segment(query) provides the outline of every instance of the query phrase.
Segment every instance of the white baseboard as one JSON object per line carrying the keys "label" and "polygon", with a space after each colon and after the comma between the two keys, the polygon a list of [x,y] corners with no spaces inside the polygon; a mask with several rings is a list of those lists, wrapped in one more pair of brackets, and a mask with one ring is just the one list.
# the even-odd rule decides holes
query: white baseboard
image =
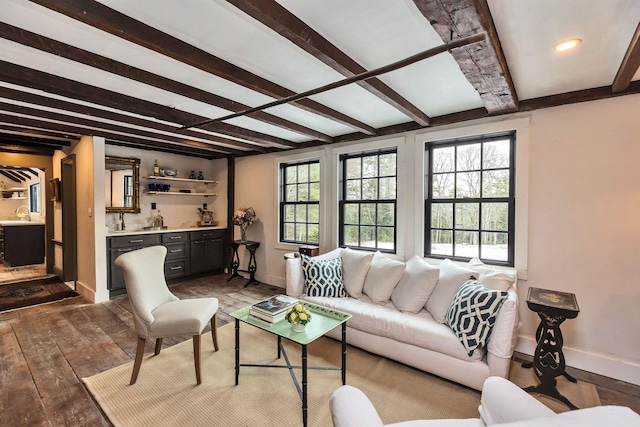
{"label": "white baseboard", "polygon": [[96,291],[92,289],[82,282],[77,280],[76,279],[75,291],[82,296],[88,300],[94,303],[99,303],[109,301],[109,293],[107,289],[102,293],[96,293]]}
{"label": "white baseboard", "polygon": [[[566,365],[575,368],[640,386],[640,364],[636,361],[625,360],[620,358],[615,358],[611,355],[605,355],[568,347],[564,346],[563,351],[565,357]],[[533,355],[536,347],[536,341],[531,336],[519,336],[515,350],[528,355]]]}

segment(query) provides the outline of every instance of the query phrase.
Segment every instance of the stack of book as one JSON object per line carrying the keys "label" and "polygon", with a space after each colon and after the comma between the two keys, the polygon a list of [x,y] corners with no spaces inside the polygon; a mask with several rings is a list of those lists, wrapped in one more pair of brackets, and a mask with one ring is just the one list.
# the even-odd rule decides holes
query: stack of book
{"label": "stack of book", "polygon": [[249,311],[249,317],[255,320],[271,325],[285,319],[286,312],[289,308],[298,303],[297,299],[284,295],[276,295],[252,305]]}

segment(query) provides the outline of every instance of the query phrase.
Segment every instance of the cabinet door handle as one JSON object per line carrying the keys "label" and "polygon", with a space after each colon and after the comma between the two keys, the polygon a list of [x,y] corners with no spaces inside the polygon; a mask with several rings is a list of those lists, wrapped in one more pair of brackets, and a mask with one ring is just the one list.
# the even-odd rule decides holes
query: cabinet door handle
{"label": "cabinet door handle", "polygon": [[203,243],[201,242],[203,241],[199,241],[197,240],[192,243],[197,244]]}
{"label": "cabinet door handle", "polygon": [[171,267],[170,270],[180,270],[183,268],[180,266],[174,266],[176,267]]}
{"label": "cabinet door handle", "polygon": [[133,250],[133,249],[128,248],[126,249],[117,249],[116,252],[129,252]]}
{"label": "cabinet door handle", "polygon": [[209,237],[213,236],[213,233],[205,233],[201,236],[205,237]]}
{"label": "cabinet door handle", "polygon": [[141,243],[145,240],[141,239],[138,239],[134,240],[130,240],[129,243]]}
{"label": "cabinet door handle", "polygon": [[171,236],[170,239],[173,240],[182,239],[182,236]]}
{"label": "cabinet door handle", "polygon": [[223,240],[221,239],[214,239],[211,241],[216,242],[220,242]]}
{"label": "cabinet door handle", "polygon": [[174,249],[172,250],[168,251],[171,253],[183,252],[182,251],[182,249]]}

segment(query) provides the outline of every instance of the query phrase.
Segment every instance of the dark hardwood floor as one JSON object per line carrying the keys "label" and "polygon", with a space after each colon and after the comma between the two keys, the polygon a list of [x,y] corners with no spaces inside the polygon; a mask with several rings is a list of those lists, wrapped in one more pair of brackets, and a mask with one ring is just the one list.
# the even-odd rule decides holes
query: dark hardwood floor
{"label": "dark hardwood floor", "polygon": [[[135,353],[136,342],[130,305],[127,296],[119,296],[105,303],[92,304],[80,297],[59,302],[0,313],[0,426],[110,426],[109,422],[83,386],[81,379],[132,361]],[[238,278],[227,282],[228,275],[217,275],[187,281],[171,286],[171,291],[181,298],[212,296],[219,298],[218,326],[231,321],[230,312],[274,294],[282,293],[283,289],[263,284],[253,284],[245,288],[246,279]],[[597,387],[603,404],[619,404],[628,406],[640,413],[640,387],[625,385],[621,387]],[[189,337],[164,341],[165,348]],[[153,343],[147,343],[146,354],[153,353]]]}

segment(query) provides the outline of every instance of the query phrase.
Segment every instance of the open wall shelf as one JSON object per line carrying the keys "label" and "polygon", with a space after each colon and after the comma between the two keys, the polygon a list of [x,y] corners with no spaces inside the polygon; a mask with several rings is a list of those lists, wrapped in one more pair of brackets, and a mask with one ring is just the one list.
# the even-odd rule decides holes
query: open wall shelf
{"label": "open wall shelf", "polygon": [[160,176],[151,176],[153,175],[146,177],[148,179],[168,181],[172,181],[187,182],[197,184],[214,184],[218,183],[218,181],[210,180],[203,180],[184,178],[180,178]]}

